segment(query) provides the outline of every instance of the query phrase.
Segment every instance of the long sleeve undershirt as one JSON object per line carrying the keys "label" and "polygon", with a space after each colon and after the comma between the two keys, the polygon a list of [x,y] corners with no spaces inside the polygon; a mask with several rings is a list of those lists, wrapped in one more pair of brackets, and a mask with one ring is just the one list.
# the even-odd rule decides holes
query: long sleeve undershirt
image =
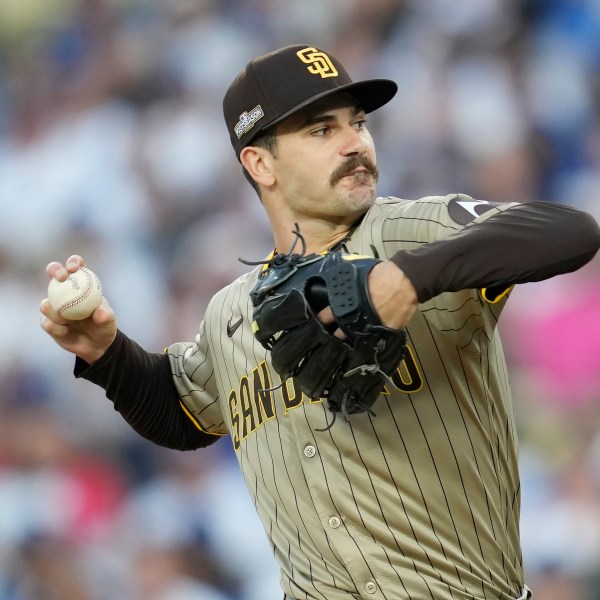
{"label": "long sleeve undershirt", "polygon": [[170,363],[167,354],[153,353],[146,351],[119,330],[114,342],[103,356],[91,366],[77,356],[74,373],[76,377],[85,379],[105,389],[107,398],[111,400],[115,408],[136,432],[157,444],[179,450],[190,450],[207,446],[218,440],[219,436],[204,433],[198,429],[181,408],[179,395],[173,383]]}

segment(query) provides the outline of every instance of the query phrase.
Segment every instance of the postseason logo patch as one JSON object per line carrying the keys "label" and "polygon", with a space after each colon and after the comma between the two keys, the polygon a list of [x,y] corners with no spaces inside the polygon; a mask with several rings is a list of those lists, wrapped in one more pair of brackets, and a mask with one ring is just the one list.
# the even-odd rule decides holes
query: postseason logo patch
{"label": "postseason logo patch", "polygon": [[251,110],[243,112],[240,116],[237,124],[235,125],[234,130],[237,137],[239,139],[251,129],[252,129],[257,121],[264,117],[262,106],[258,105]]}
{"label": "postseason logo patch", "polygon": [[448,209],[450,217],[457,223],[464,226],[490,210],[506,203],[494,202],[490,202],[483,200],[477,200],[464,196],[457,195],[449,201]]}

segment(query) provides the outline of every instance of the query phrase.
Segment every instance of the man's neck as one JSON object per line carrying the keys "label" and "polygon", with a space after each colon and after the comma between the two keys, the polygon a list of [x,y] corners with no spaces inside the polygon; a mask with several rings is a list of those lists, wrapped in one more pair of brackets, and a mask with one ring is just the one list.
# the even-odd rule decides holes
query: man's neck
{"label": "man's neck", "polygon": [[297,224],[283,223],[273,228],[276,247],[277,252],[282,253],[292,252],[297,253],[302,253],[303,240],[306,247],[305,254],[318,254],[339,246],[346,240],[354,229],[356,225],[326,223],[316,220],[308,220]]}

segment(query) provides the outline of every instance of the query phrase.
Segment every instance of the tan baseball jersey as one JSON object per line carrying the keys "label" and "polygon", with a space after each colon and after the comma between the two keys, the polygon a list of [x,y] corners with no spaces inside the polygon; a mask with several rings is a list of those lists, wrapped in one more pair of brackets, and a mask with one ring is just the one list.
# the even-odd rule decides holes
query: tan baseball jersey
{"label": "tan baseball jersey", "polygon": [[[293,378],[283,384],[271,365],[268,352],[254,339],[251,328],[252,310],[248,295],[257,278],[259,267],[217,293],[211,301],[194,342],[173,344],[168,350],[183,409],[201,430],[221,437],[229,434],[249,491],[281,567],[283,589],[293,599],[348,600],[354,598],[400,600],[518,599],[524,582],[519,537],[520,495],[516,432],[506,366],[496,325],[507,293],[486,301],[481,289],[444,293],[421,305],[407,328],[408,353],[373,408],[377,416],[362,414],[337,419],[330,429],[322,431],[332,419],[322,400],[306,398],[295,388]],[[411,201],[380,197],[347,241],[347,251],[384,257],[460,231],[471,219],[478,223],[513,205],[493,205],[464,196],[446,196]]]}

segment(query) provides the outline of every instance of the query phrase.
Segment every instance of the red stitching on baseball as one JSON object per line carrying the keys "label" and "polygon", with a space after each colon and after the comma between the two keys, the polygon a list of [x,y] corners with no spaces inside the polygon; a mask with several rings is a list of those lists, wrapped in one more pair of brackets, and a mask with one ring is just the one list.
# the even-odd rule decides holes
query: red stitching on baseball
{"label": "red stitching on baseball", "polygon": [[86,278],[84,284],[84,288],[82,294],[76,298],[72,300],[61,305],[58,311],[59,315],[66,309],[79,304],[83,300],[91,293],[93,286],[93,278],[90,272],[81,268],[79,269]]}

